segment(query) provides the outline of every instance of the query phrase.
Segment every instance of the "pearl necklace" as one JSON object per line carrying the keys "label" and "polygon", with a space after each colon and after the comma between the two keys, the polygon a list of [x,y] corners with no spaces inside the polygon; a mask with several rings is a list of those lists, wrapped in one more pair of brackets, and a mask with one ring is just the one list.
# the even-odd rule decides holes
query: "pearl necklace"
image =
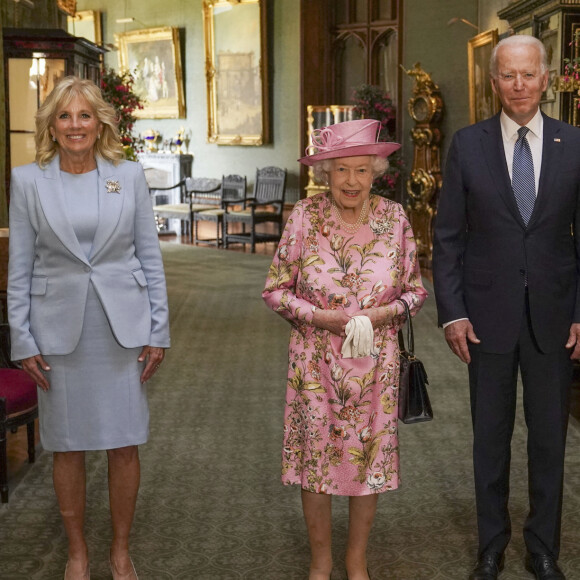
{"label": "pearl necklace", "polygon": [[343,229],[350,233],[356,233],[360,229],[367,214],[367,200],[365,199],[362,206],[359,216],[355,223],[349,223],[344,221],[341,214],[340,210],[332,198],[332,207]]}

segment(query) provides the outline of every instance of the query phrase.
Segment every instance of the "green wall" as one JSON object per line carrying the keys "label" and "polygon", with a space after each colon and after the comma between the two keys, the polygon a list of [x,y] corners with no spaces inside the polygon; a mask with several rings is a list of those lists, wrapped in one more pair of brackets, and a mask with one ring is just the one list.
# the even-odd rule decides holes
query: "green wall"
{"label": "green wall", "polygon": [[[275,164],[289,170],[289,200],[298,197],[298,170],[300,118],[299,19],[300,3],[296,0],[269,0],[270,111],[273,143],[259,147],[218,146],[206,143],[207,124],[205,65],[202,19],[202,0],[123,0],[77,0],[77,10],[98,10],[102,11],[104,43],[114,44],[114,34],[159,26],[173,26],[181,28],[187,119],[141,120],[136,125],[136,131],[154,128],[165,138],[174,137],[181,125],[191,130],[193,136],[188,149],[195,154],[194,176],[220,177],[224,173],[244,173],[252,183],[256,167]],[[443,125],[443,163],[453,132],[469,123],[467,64],[467,42],[477,31],[462,23],[447,24],[451,18],[460,17],[480,25],[482,31],[498,27],[501,34],[507,30],[507,23],[498,20],[496,14],[510,0],[446,0],[442,3],[431,0],[405,0],[403,23],[403,64],[409,70],[418,60],[440,87],[446,107]],[[399,106],[402,116],[404,154],[407,161],[407,172],[411,169],[413,148],[409,133],[414,124],[406,111],[413,84],[410,78],[403,76],[403,99]],[[106,64],[118,68],[118,52],[112,51],[106,55]],[[135,23],[117,25],[116,18],[135,17]],[[0,204],[0,223],[2,219],[2,209]]]}
{"label": "green wall", "polygon": [[[114,34],[161,26],[173,26],[182,29],[182,47],[187,119],[139,120],[134,128],[138,132],[151,128],[160,132],[163,138],[173,138],[182,125],[193,133],[188,149],[195,155],[193,174],[197,176],[218,177],[225,173],[238,173],[247,176],[249,183],[253,183],[256,168],[271,165],[288,168],[289,199],[298,195],[298,166],[296,159],[300,156],[299,145],[299,3],[295,0],[277,0],[269,2],[270,42],[270,105],[272,144],[256,147],[222,146],[206,143],[207,124],[205,62],[202,17],[202,0],[126,0],[122,2],[107,0],[77,0],[77,10],[100,10],[103,15],[103,34],[105,43],[114,43]],[[106,64],[118,68],[118,52],[110,52],[106,57]],[[133,16],[136,21],[129,24],[117,24],[116,19]]]}
{"label": "green wall", "polygon": [[485,2],[481,2],[479,10],[480,28],[483,31],[497,28],[500,36],[506,33],[509,28],[508,22],[505,20],[500,20],[497,16],[497,12],[508,6],[510,4],[510,0],[485,0]]}
{"label": "green wall", "polygon": [[[469,98],[467,68],[467,41],[476,34],[476,30],[460,22],[447,26],[448,21],[455,17],[463,18],[477,25],[478,17],[477,0],[445,0],[445,2],[435,2],[431,0],[406,0],[404,6],[404,39],[403,62],[406,69],[411,69],[418,60],[425,71],[431,74],[433,80],[440,88],[445,105],[445,115],[442,123],[443,141],[443,152],[447,152],[453,132],[469,124]],[[411,170],[413,147],[409,133],[414,124],[407,111],[407,103],[412,93],[413,81],[404,75],[403,82],[403,101],[400,108],[404,116],[403,131],[404,156],[407,161],[407,173]],[[445,154],[441,160],[444,165]]]}

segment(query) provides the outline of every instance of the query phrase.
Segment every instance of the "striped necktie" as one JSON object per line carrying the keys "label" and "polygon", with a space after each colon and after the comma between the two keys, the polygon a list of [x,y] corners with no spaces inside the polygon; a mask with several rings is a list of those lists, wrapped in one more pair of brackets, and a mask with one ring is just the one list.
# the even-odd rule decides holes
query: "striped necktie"
{"label": "striped necktie", "polygon": [[512,187],[516,200],[520,214],[526,226],[527,226],[532,213],[536,199],[534,169],[533,160],[529,144],[526,136],[530,128],[524,126],[518,129],[518,138],[515,145],[514,152],[512,176]]}

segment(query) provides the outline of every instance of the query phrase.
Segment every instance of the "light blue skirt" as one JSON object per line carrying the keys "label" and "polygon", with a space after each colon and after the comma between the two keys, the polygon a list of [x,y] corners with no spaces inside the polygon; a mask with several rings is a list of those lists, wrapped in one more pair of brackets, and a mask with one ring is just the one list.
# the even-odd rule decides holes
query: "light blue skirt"
{"label": "light blue skirt", "polygon": [[140,383],[140,376],[145,364],[137,361],[141,348],[126,349],[116,341],[102,306],[93,286],[89,284],[82,334],[76,348],[71,354],[43,356],[51,368],[46,374],[51,386],[47,393],[38,388],[40,436],[43,448],[50,451],[104,450],[145,443],[148,437],[149,421],[146,386]]}

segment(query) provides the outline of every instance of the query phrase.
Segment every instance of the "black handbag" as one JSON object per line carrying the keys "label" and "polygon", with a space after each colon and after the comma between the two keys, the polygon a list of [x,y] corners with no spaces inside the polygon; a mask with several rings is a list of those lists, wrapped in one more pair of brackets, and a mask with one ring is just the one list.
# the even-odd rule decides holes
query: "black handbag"
{"label": "black handbag", "polygon": [[400,352],[400,369],[398,415],[399,419],[406,424],[433,420],[433,414],[427,390],[428,380],[423,363],[414,356],[414,335],[411,317],[407,301],[399,300],[405,306],[407,343],[406,347],[402,328],[398,333]]}

